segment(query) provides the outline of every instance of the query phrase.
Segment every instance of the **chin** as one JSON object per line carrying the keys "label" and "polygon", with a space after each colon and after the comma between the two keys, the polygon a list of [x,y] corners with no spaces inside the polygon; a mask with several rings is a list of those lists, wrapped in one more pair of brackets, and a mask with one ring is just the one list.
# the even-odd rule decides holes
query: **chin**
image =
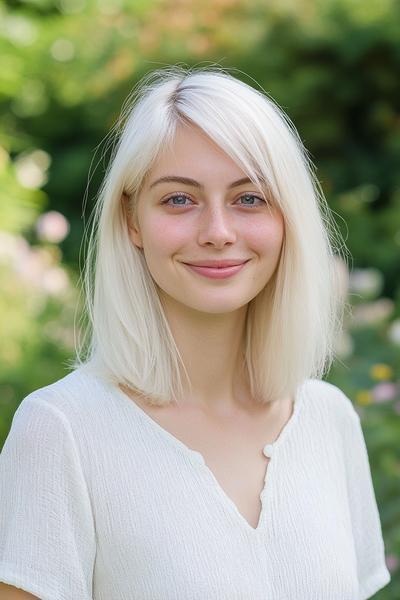
{"label": "chin", "polygon": [[199,303],[197,297],[197,301],[190,304],[186,302],[185,305],[189,308],[207,314],[225,314],[234,312],[248,305],[248,301],[235,303],[229,302],[211,302]]}

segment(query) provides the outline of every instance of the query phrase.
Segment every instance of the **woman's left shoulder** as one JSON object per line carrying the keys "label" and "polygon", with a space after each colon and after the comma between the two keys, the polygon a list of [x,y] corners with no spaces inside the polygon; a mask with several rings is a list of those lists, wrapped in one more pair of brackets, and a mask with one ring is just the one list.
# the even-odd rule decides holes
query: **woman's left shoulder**
{"label": "woman's left shoulder", "polygon": [[360,419],[352,401],[341,388],[334,384],[324,380],[311,378],[306,380],[304,384],[304,389],[306,396],[306,402],[311,405],[316,409],[318,408],[345,419]]}

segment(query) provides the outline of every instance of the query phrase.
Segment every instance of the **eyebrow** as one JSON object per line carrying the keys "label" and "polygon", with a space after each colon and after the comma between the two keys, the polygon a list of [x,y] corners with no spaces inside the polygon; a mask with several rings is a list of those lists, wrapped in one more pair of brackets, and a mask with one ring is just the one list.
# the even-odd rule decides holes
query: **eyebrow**
{"label": "eyebrow", "polygon": [[[156,180],[150,184],[149,189],[151,189],[156,185],[161,183],[165,183],[174,182],[183,184],[191,186],[203,190],[204,186],[197,181],[193,179],[187,177],[171,175],[162,177]],[[229,190],[230,189],[242,185],[250,183],[254,185],[250,178],[246,177],[240,179],[233,182],[227,186]]]}

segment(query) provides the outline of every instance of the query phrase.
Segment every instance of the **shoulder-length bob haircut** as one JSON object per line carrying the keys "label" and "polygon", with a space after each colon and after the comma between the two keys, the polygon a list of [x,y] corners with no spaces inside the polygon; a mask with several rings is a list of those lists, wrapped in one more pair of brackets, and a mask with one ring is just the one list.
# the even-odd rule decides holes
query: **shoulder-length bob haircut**
{"label": "shoulder-length bob haircut", "polygon": [[341,331],[346,302],[340,277],[335,254],[346,248],[314,173],[313,165],[292,122],[261,88],[257,90],[240,80],[220,66],[198,67],[173,65],[152,71],[143,77],[123,106],[120,117],[111,133],[112,145],[111,158],[92,213],[93,219],[84,266],[83,283],[85,303],[84,343],[77,349],[72,368],[89,367],[115,384],[123,384],[150,403],[161,406],[182,399],[183,374],[191,388],[190,380],[167,320],[154,281],[149,272],[143,253],[129,238],[124,201],[128,197],[128,210],[135,216],[136,201],[147,174],[161,151],[172,146],[177,126],[181,124],[198,126],[241,167],[260,192],[269,196],[283,214],[285,234],[279,262],[273,276],[265,287],[248,305],[243,344],[243,364],[253,397],[260,403],[270,402],[295,394],[298,386],[307,378],[321,378],[334,360],[336,337]]}

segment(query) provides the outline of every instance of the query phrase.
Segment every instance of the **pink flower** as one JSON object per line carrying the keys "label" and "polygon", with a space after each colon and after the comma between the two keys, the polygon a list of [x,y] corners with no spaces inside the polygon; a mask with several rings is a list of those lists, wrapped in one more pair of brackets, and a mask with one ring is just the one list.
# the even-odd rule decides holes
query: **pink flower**
{"label": "pink flower", "polygon": [[40,216],[36,224],[36,229],[38,237],[42,240],[54,243],[58,243],[64,240],[67,235],[68,235],[70,227],[66,218],[60,213],[56,211],[50,211]]}
{"label": "pink flower", "polygon": [[375,403],[379,403],[389,401],[393,399],[397,396],[399,390],[396,384],[389,382],[382,382],[375,385],[372,389],[372,396]]}
{"label": "pink flower", "polygon": [[386,562],[386,563],[388,570],[392,573],[397,570],[399,562],[397,557],[393,554],[389,554],[385,556]]}

